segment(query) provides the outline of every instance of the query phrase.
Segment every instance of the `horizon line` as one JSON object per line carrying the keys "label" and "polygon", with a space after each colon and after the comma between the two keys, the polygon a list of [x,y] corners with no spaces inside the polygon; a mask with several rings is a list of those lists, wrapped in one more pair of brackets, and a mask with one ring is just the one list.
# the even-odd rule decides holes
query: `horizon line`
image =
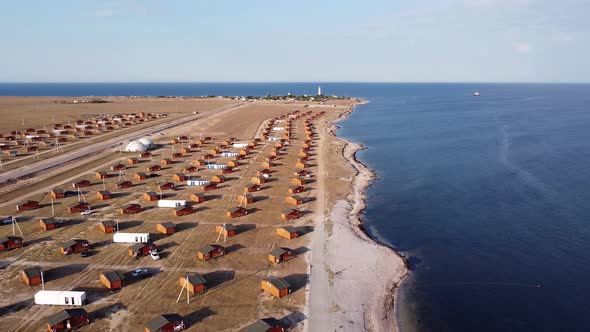
{"label": "horizon line", "polygon": [[13,82],[8,81],[2,82],[0,80],[0,84],[590,84],[590,81],[503,81],[41,81]]}

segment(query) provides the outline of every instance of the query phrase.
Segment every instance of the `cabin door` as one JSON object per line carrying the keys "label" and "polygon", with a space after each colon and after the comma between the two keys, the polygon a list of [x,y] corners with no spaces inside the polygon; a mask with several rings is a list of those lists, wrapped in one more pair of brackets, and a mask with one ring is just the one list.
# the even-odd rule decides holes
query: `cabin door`
{"label": "cabin door", "polygon": [[74,305],[75,305],[75,298],[73,297],[71,297],[71,304]]}

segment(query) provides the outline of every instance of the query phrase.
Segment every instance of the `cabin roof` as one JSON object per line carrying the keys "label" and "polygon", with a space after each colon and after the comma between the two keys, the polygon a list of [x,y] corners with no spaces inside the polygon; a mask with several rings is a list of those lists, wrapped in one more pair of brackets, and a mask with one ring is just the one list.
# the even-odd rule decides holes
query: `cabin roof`
{"label": "cabin roof", "polygon": [[228,212],[233,213],[243,210],[243,208],[241,207],[236,207],[228,209]]}
{"label": "cabin roof", "polygon": [[279,257],[284,254],[291,250],[288,248],[278,247],[274,249],[270,252],[270,256],[271,255],[275,257]]}
{"label": "cabin roof", "polygon": [[222,228],[229,231],[234,230],[236,229],[234,225],[230,223],[226,223],[226,224],[221,225]]}
{"label": "cabin roof", "polygon": [[217,249],[223,249],[223,247],[219,245],[212,245],[208,244],[199,249],[198,252],[205,254],[209,253]]}
{"label": "cabin roof", "polygon": [[291,287],[289,283],[284,279],[275,277],[266,277],[268,278],[264,278],[264,280],[270,283],[275,287],[280,290],[281,289],[287,289]]}
{"label": "cabin roof", "polygon": [[163,314],[165,315],[160,315],[154,318],[147,323],[146,324],[146,328],[150,330],[151,331],[158,331],[163,327],[168,324],[172,322],[176,322],[181,321],[183,320],[182,316],[181,316],[177,314]]}
{"label": "cabin roof", "polygon": [[193,274],[188,274],[186,278],[188,279],[189,283],[191,283],[193,285],[197,285],[206,284],[207,282],[207,281],[202,274],[198,273],[191,273]]}
{"label": "cabin roof", "polygon": [[88,241],[81,239],[74,239],[67,241],[60,246],[64,249],[66,249],[70,247],[79,243],[85,244],[83,243],[88,243]]}
{"label": "cabin roof", "polygon": [[105,220],[101,222],[102,225],[106,227],[112,226],[113,228],[116,225],[114,221],[110,220]]}
{"label": "cabin roof", "polygon": [[4,243],[9,241],[12,240],[22,240],[22,238],[20,237],[10,236],[6,236],[4,237],[0,237],[0,243]]}
{"label": "cabin roof", "polygon": [[33,266],[35,267],[29,267],[22,270],[22,271],[26,276],[28,278],[40,277],[42,270],[42,268],[38,266]]}
{"label": "cabin roof", "polygon": [[246,332],[267,332],[269,329],[274,327],[278,325],[281,325],[279,320],[273,317],[269,317],[271,318],[267,318],[261,319],[250,325],[246,328]]}
{"label": "cabin roof", "polygon": [[283,212],[281,213],[286,214],[290,214],[298,211],[294,209],[285,209],[281,211]]}
{"label": "cabin roof", "polygon": [[119,272],[117,271],[109,271],[107,272],[103,272],[102,274],[109,282],[122,281],[126,278]]}
{"label": "cabin roof", "polygon": [[279,227],[286,231],[290,233],[296,233],[296,229],[294,227],[290,226],[282,226],[284,227]]}
{"label": "cabin roof", "polygon": [[87,317],[88,313],[82,308],[76,308],[74,309],[65,309],[47,318],[47,322],[50,326],[54,326],[70,318],[75,317]]}
{"label": "cabin roof", "polygon": [[171,222],[162,222],[158,224],[160,225],[167,229],[169,228],[173,228],[176,226]]}

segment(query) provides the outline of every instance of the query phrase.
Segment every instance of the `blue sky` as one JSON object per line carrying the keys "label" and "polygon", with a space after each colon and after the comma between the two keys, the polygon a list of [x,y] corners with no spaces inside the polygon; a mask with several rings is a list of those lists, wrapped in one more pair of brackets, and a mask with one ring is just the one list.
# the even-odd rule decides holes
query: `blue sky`
{"label": "blue sky", "polygon": [[75,1],[0,1],[0,28],[3,33],[0,56],[0,82],[187,81],[193,82],[256,81],[334,81],[455,82],[473,81],[490,82],[522,81],[531,82],[590,82],[590,66],[586,63],[590,57],[590,0],[449,0],[317,1],[167,0],[83,0]]}

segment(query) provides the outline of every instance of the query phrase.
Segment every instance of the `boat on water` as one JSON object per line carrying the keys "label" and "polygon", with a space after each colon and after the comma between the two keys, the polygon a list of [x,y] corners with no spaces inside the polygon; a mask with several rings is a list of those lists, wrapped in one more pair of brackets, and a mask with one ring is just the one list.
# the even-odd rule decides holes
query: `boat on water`
{"label": "boat on water", "polygon": [[476,92],[473,93],[473,96],[480,96],[480,93],[476,91]]}

